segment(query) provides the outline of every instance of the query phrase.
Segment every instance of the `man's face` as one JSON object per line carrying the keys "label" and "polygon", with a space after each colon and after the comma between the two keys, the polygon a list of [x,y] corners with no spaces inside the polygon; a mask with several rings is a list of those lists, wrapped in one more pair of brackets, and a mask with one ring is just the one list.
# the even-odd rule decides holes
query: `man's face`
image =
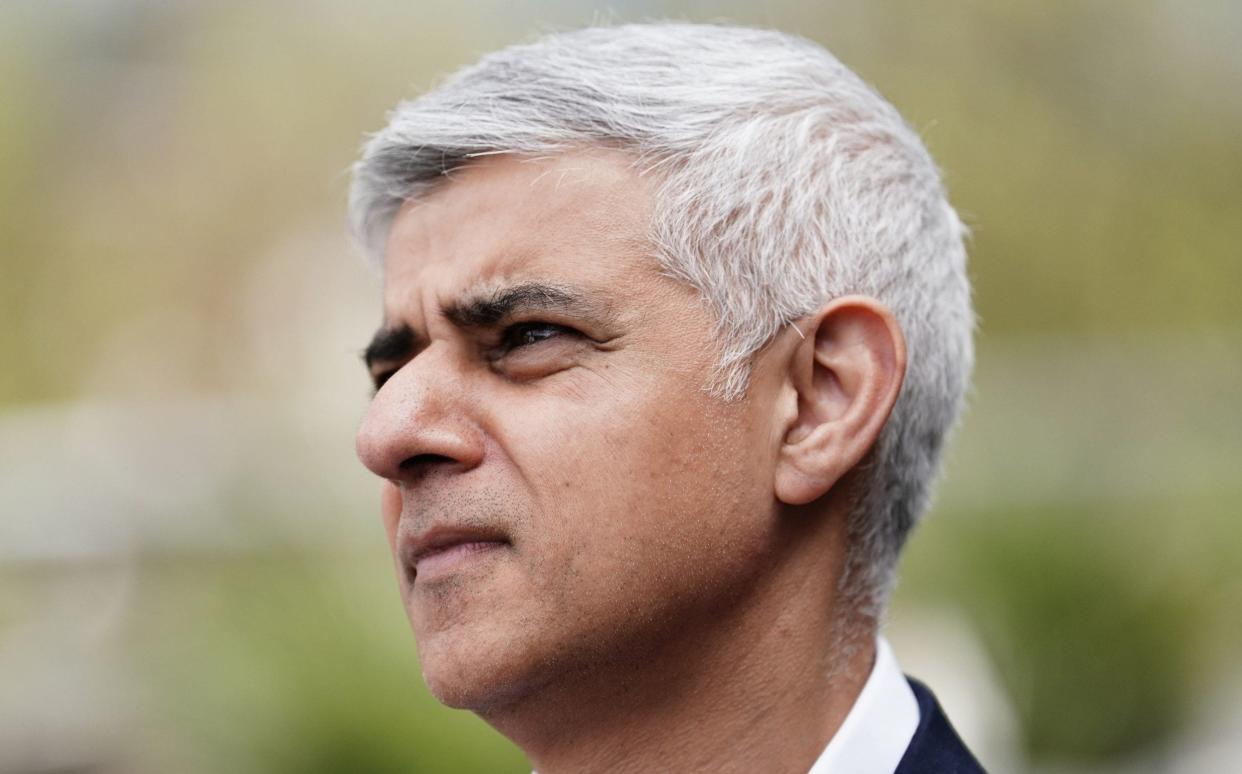
{"label": "man's face", "polygon": [[385,325],[367,355],[381,385],[359,431],[357,446],[363,463],[384,478],[383,515],[426,680],[437,697],[451,705],[481,710],[505,706],[555,681],[620,669],[714,618],[743,593],[773,551],[776,515],[770,478],[778,444],[764,394],[772,385],[758,378],[746,400],[725,403],[704,391],[717,353],[711,339],[712,317],[693,290],[661,274],[647,241],[651,202],[648,182],[627,169],[618,154],[600,152],[533,161],[500,156],[469,165],[433,194],[402,209],[392,228],[385,258]]}

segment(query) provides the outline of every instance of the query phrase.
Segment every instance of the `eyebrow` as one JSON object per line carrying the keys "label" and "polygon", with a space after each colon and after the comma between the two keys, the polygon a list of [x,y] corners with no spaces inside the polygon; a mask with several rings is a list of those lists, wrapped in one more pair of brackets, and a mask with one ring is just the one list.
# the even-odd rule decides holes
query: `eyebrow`
{"label": "eyebrow", "polygon": [[[612,317],[611,307],[570,288],[539,282],[526,282],[515,285],[478,291],[462,300],[448,305],[441,311],[445,318],[460,328],[482,328],[497,325],[506,319],[521,313],[538,312],[558,312],[605,321]],[[361,356],[369,370],[379,363],[388,363],[409,360],[425,345],[408,323],[384,327],[377,331]]]}
{"label": "eyebrow", "polygon": [[462,301],[447,305],[443,311],[444,316],[459,327],[470,328],[493,326],[516,314],[534,311],[569,313],[582,316],[609,317],[608,307],[588,298],[580,292],[566,287],[538,282],[526,282],[515,285],[478,292]]}
{"label": "eyebrow", "polygon": [[409,325],[403,324],[396,326],[382,328],[375,333],[371,341],[363,351],[362,358],[369,370],[377,363],[394,362],[409,359],[415,352],[418,347],[417,337]]}

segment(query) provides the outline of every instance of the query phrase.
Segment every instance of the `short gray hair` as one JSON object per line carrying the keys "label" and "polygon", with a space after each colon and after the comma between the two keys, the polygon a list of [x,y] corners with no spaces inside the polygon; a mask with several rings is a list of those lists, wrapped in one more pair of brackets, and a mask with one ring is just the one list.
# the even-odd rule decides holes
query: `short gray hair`
{"label": "short gray hair", "polygon": [[402,203],[425,194],[454,169],[481,155],[501,153],[536,156],[601,145],[628,151],[641,174],[659,175],[651,235],[663,270],[697,289],[715,311],[721,356],[712,390],[732,400],[745,394],[752,357],[785,325],[845,294],[866,294],[889,306],[907,336],[908,368],[897,404],[861,474],[850,522],[848,560],[840,588],[858,612],[873,619],[881,615],[894,582],[897,558],[908,534],[928,505],[942,447],[959,413],[972,368],[974,319],[965,267],[964,228],[946,198],[937,169],[918,137],[887,102],[824,49],[808,40],[778,32],[722,25],[659,23],[590,28],[554,35],[492,53],[417,99],[399,104],[354,167],[350,203],[352,228],[373,256],[380,257],[392,222]]}

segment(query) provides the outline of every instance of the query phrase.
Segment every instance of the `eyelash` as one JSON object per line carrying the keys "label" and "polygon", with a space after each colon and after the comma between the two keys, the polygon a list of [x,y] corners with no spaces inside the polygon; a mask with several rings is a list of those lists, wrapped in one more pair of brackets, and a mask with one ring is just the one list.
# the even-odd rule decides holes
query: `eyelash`
{"label": "eyelash", "polygon": [[396,374],[396,369],[388,370],[375,375],[373,380],[374,384],[373,392],[378,392],[391,377]]}
{"label": "eyelash", "polygon": [[543,342],[561,335],[572,335],[578,332],[565,326],[552,323],[540,322],[527,322],[511,325],[501,333],[499,350],[504,353]]}
{"label": "eyelash", "polygon": [[[580,335],[577,331],[564,325],[542,322],[525,322],[512,325],[502,331],[496,353],[501,356],[522,348],[532,346],[559,336],[568,335]],[[391,369],[374,375],[374,391],[378,392],[391,377],[396,374],[398,369]],[[542,333],[528,340],[524,338],[537,333]]]}

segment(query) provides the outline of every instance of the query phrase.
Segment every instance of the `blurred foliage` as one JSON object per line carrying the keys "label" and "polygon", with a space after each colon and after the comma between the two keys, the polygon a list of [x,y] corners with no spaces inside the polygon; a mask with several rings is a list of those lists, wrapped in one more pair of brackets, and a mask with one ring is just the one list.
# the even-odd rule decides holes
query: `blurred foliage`
{"label": "blurred foliage", "polygon": [[[139,620],[129,652],[141,660],[132,667],[144,675],[153,692],[147,698],[155,725],[147,735],[176,738],[192,728],[193,749],[177,751],[174,769],[263,773],[277,771],[333,774],[344,772],[530,771],[520,753],[471,714],[440,708],[423,685],[386,554],[281,554],[274,555],[161,557],[141,564],[141,595],[134,605]],[[157,761],[138,760],[146,768],[158,771]]]}
{"label": "blurred foliage", "polygon": [[[1025,749],[1034,763],[1117,766],[1177,735],[1213,681],[1237,668],[1242,588],[1235,569],[1242,495],[1238,288],[1242,288],[1242,48],[1242,10],[1233,2],[1002,2],[670,3],[653,1],[616,4],[615,18],[728,19],[786,29],[822,42],[887,95],[926,139],[974,236],[970,257],[981,321],[978,387],[935,518],[913,540],[896,612],[930,603],[960,606],[981,634],[1018,712]],[[322,260],[352,261],[341,237],[347,169],[365,132],[379,128],[386,108],[485,51],[541,32],[610,17],[595,6],[550,2],[298,3],[17,0],[0,5],[0,352],[0,409],[239,394],[296,413],[328,371],[357,368],[353,352],[326,348],[337,307],[371,310],[374,298],[348,298]],[[137,765],[154,771],[524,771],[522,757],[471,716],[443,709],[426,695],[383,555],[330,549],[271,552],[145,546],[137,558],[138,591],[125,616],[126,666],[140,706]],[[307,493],[346,472],[244,447],[229,474],[239,492],[284,480],[299,496],[240,496],[227,507],[263,547],[329,522],[359,521],[374,508],[363,486],[318,501]],[[42,569],[4,587],[0,626],[26,615],[10,591],[44,583]],[[366,390],[359,368],[339,424],[341,449]]]}
{"label": "blurred foliage", "polygon": [[934,588],[932,594],[906,591],[904,605],[916,606],[930,597],[963,605],[979,629],[1015,701],[1029,753],[1037,760],[1102,762],[1157,750],[1165,738],[1186,723],[1196,698],[1233,660],[1242,640],[1232,613],[1242,599],[1227,581],[1236,571],[1228,548],[1242,542],[1242,529],[1214,497],[1123,504],[1096,503],[1008,511],[963,512],[928,529],[907,559],[905,581],[908,589]]}

